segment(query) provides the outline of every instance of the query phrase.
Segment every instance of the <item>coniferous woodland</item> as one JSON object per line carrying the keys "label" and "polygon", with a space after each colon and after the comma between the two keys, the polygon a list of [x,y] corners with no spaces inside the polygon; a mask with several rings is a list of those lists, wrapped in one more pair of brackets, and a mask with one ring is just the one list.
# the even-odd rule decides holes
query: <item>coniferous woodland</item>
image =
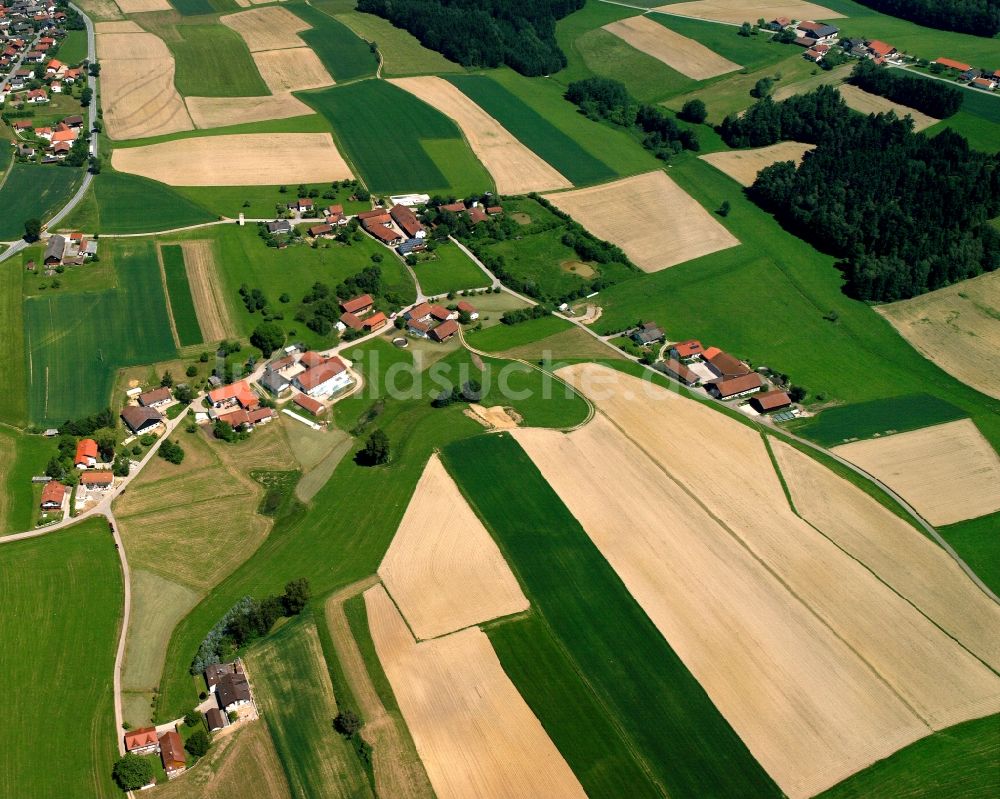
{"label": "coniferous woodland", "polygon": [[754,201],[774,214],[787,227],[822,250],[841,256],[847,294],[862,300],[892,301],[917,295],[1000,267],[1000,234],[987,222],[1000,212],[1000,157],[971,150],[965,138],[948,129],[932,137],[913,133],[912,124],[891,114],[864,116],[850,110],[833,87],[826,86],[778,104],[765,97],[740,118],[729,117],[719,129],[726,143],[733,147],[762,146],[786,139],[816,144],[797,169],[793,162],[780,162],[761,171],[748,193]]}
{"label": "coniferous woodland", "polygon": [[873,93],[940,119],[950,117],[961,108],[963,96],[962,90],[936,81],[916,76],[895,73],[879,66],[868,60],[863,60],[857,63],[848,82],[867,92]]}
{"label": "coniferous woodland", "polygon": [[471,67],[496,67],[505,64],[524,75],[535,76],[555,72],[566,66],[566,59],[555,40],[555,22],[584,6],[585,0],[520,0],[515,3],[504,0],[358,0],[357,9],[380,16],[411,33],[425,46],[464,66]]}
{"label": "coniferous woodland", "polygon": [[1000,31],[1000,0],[858,0],[861,4],[882,12],[930,27],[992,38]]}

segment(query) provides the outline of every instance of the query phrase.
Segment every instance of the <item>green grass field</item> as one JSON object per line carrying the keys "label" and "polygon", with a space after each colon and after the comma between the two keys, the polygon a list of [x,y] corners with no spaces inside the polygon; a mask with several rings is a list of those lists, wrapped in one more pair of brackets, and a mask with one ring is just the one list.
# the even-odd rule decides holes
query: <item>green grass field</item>
{"label": "green grass field", "polygon": [[486,75],[460,75],[446,78],[482,108],[525,145],[576,185],[603,182],[614,178],[617,174],[599,159],[589,153],[571,137],[559,129],[501,85]]}
{"label": "green grass field", "polygon": [[455,123],[440,112],[386,81],[369,80],[301,95],[302,99],[329,119],[336,132],[341,148],[373,192],[382,193],[417,191],[463,196],[492,189],[492,179],[475,157]]}
{"label": "green grass field", "polygon": [[817,799],[934,799],[988,799],[1000,793],[1000,716],[995,715],[966,722],[933,734],[910,745],[819,795]]}
{"label": "green grass field", "polygon": [[720,55],[750,70],[758,69],[783,59],[789,54],[789,47],[772,41],[770,36],[764,34],[748,37],[741,37],[735,27],[702,20],[654,13],[648,14],[650,19],[677,33],[699,42]]}
{"label": "green grass field", "polygon": [[36,217],[44,222],[70,198],[83,178],[84,170],[56,165],[38,165],[15,163],[11,167],[5,180],[0,188],[0,240],[14,240],[24,235],[24,221]]}
{"label": "green grass field", "polygon": [[499,324],[467,335],[469,345],[486,352],[496,353],[539,341],[549,336],[571,329],[574,325],[558,317],[551,315],[513,325]]}
{"label": "green grass field", "polygon": [[360,799],[374,796],[361,762],[345,739],[335,732],[331,723],[338,709],[314,621],[309,613],[287,624],[249,651],[246,659],[264,718],[287,777],[293,796],[342,796]]}
{"label": "green grass field", "polygon": [[[295,200],[296,185],[285,186],[286,192],[281,192],[281,185],[266,186],[208,187],[170,187],[173,191],[214,215],[236,219],[242,212],[246,218],[273,218],[276,213],[276,206],[287,207],[287,202]],[[316,189],[320,195],[315,201],[322,207],[340,202],[348,214],[370,209],[370,202],[350,202],[351,190],[338,188],[335,192],[329,183],[319,184],[305,184],[307,190]],[[332,200],[321,196],[329,192],[336,193]]]}
{"label": "green grass field", "polygon": [[490,279],[454,244],[449,243],[438,247],[434,251],[434,259],[420,262],[414,269],[424,294],[432,296],[474,288],[481,288],[490,285]]}
{"label": "green grass field", "polygon": [[6,367],[5,380],[6,390],[0,392],[0,421],[13,425],[24,425],[28,417],[26,363],[24,348],[24,315],[22,293],[22,285],[24,270],[18,267],[18,258],[12,258],[13,263],[0,264],[0,327],[5,332],[0,338],[0,355]]}
{"label": "green grass field", "polygon": [[1000,527],[1000,512],[942,527],[937,528],[938,532],[961,554],[962,558],[995,593],[1000,591],[1000,536],[996,535]]}
{"label": "green grass field", "polygon": [[513,408],[522,418],[525,425],[535,427],[572,427],[587,420],[589,409],[587,402],[577,393],[542,370],[521,363],[495,358],[483,358],[484,366],[481,380],[484,392],[480,404],[488,407],[497,405]]}
{"label": "green grass field", "polygon": [[185,346],[202,343],[203,337],[198,321],[184,263],[183,253],[180,246],[162,246],[160,250],[166,282],[169,302],[180,345]]}
{"label": "green grass field", "polygon": [[182,95],[201,97],[233,97],[270,95],[270,91],[261,77],[245,42],[239,34],[223,24],[180,24],[176,28],[180,40],[167,42],[175,60],[175,86]]}
{"label": "green grass field", "polygon": [[64,64],[68,64],[72,66],[77,65],[87,57],[87,39],[85,30],[69,30],[59,46],[57,56]]}
{"label": "green grass field", "polygon": [[108,170],[95,177],[90,195],[65,223],[90,232],[109,233],[139,233],[160,231],[212,221],[216,216],[182,196],[169,186],[143,177]]}
{"label": "green grass field", "polygon": [[0,756],[0,795],[11,797],[92,797],[96,799],[118,799],[122,794],[111,781],[111,768],[118,754],[113,709],[112,677],[123,598],[122,577],[117,555],[103,519],[94,519],[52,535],[1,545],[0,598],[5,610],[0,619],[0,672],[5,676],[0,712],[17,730],[17,745],[4,747]]}
{"label": "green grass field", "polygon": [[[671,796],[777,796],[781,794],[626,589],[613,570],[516,442],[506,434],[482,436],[444,446],[441,454],[446,467],[501,548],[537,614],[544,620],[569,661],[573,682],[582,674],[616,727],[664,793]],[[546,706],[532,707],[544,724],[554,725],[557,719],[545,716]],[[558,737],[572,745],[574,737],[566,730]],[[619,783],[621,795],[630,795],[629,786]]]}
{"label": "green grass field", "polygon": [[173,5],[182,16],[195,16],[199,15],[210,14],[217,10],[211,0],[170,0],[171,5]]}
{"label": "green grass field", "polygon": [[315,52],[337,82],[343,82],[375,75],[378,64],[377,58],[367,43],[357,36],[350,28],[323,11],[295,0],[286,4],[285,7],[313,27],[298,34]]}
{"label": "green grass field", "polygon": [[8,499],[6,507],[0,514],[0,533],[18,532],[30,529],[34,526],[38,513],[30,480],[32,476],[43,474],[49,459],[57,453],[53,440],[37,435],[29,435],[5,428],[0,428],[0,447],[7,462],[0,471],[4,477],[3,487]]}
{"label": "green grass field", "polygon": [[149,239],[116,240],[102,241],[102,260],[111,256],[117,273],[118,289],[84,294],[55,294],[32,298],[25,302],[25,325],[28,363],[30,416],[38,424],[57,423],[97,411],[108,404],[115,373],[120,367],[163,361],[175,356],[175,350],[168,322],[164,292],[153,241]]}
{"label": "green grass field", "polygon": [[793,426],[794,431],[825,446],[835,446],[849,440],[870,438],[895,432],[903,432],[964,418],[966,414],[960,409],[940,398],[926,394],[912,394],[824,409],[818,416],[795,422]]}

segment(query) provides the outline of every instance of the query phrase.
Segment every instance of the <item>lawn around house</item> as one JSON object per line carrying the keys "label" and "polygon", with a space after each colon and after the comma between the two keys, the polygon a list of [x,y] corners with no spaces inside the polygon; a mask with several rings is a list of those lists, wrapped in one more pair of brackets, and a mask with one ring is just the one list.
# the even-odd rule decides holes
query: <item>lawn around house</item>
{"label": "lawn around house", "polygon": [[84,796],[96,799],[118,799],[122,792],[111,781],[111,770],[118,751],[113,706],[112,677],[123,600],[122,573],[105,520],[96,518],[48,536],[1,545],[0,598],[5,611],[0,617],[0,672],[5,676],[0,712],[17,729],[17,745],[4,747],[0,756],[0,795],[9,797]]}
{"label": "lawn around house", "polygon": [[448,243],[438,246],[433,252],[433,258],[421,261],[413,268],[424,294],[434,296],[475,288],[484,288],[491,284],[490,278],[467,256],[454,244]]}

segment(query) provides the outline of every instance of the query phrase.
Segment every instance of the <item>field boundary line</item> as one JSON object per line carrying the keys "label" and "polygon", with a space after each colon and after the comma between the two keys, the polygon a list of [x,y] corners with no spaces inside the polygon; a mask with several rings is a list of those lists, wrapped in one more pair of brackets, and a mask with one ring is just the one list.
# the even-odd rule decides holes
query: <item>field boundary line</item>
{"label": "field boundary line", "polygon": [[167,314],[172,336],[175,344],[175,348],[180,349],[180,341],[173,313],[172,303],[166,277],[162,253],[162,244],[157,242],[156,249],[156,256],[158,265],[165,299],[165,303]]}

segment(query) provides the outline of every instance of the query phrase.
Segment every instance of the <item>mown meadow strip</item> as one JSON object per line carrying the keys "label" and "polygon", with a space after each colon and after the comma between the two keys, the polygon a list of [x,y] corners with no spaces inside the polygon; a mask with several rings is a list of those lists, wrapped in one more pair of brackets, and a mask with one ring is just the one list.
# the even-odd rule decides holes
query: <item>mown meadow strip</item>
{"label": "mown meadow strip", "polygon": [[781,795],[777,788],[664,639],[519,445],[506,434],[481,436],[448,445],[442,449],[442,461],[498,543],[532,603],[533,610],[542,616],[578,673],[584,676],[615,724],[632,738],[636,751],[664,792],[671,797],[761,797]]}
{"label": "mown meadow strip", "polygon": [[180,345],[184,346],[202,343],[203,337],[198,321],[184,263],[182,248],[178,245],[165,245],[160,247],[171,310]]}

